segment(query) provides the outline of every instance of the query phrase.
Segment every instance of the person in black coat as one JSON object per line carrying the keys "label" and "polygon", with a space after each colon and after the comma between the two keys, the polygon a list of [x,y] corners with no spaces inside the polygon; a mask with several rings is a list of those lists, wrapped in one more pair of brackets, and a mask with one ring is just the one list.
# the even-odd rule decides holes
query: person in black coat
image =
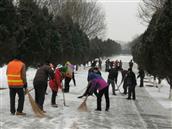
{"label": "person in black coat", "polygon": [[113,95],[116,95],[115,90],[115,82],[117,84],[118,70],[118,68],[113,66],[111,70],[110,68],[108,71],[109,72],[107,81],[109,86],[110,84],[112,87],[112,91]]}
{"label": "person in black coat", "polygon": [[126,95],[127,93],[127,87],[126,80],[127,72],[129,71],[122,69],[121,74],[122,72],[122,76],[123,88],[124,92],[122,93]]}
{"label": "person in black coat", "polygon": [[134,101],[136,98],[135,92],[135,88],[137,84],[136,79],[136,77],[134,73],[131,68],[129,68],[126,76],[126,84],[128,87],[128,98],[126,99],[131,99],[131,94]]}
{"label": "person in black coat", "polygon": [[144,83],[143,81],[145,76],[145,73],[143,69],[141,68],[139,68],[139,70],[137,78],[141,77],[140,78],[140,87],[143,87],[144,86],[143,82]]}
{"label": "person in black coat", "polygon": [[43,111],[43,106],[45,98],[45,97],[47,86],[48,78],[49,78],[53,79],[54,77],[54,72],[51,68],[50,66],[50,62],[48,61],[46,61],[45,64],[39,67],[34,78],[33,85],[34,85],[35,93],[35,101],[38,105],[43,112],[44,110]]}

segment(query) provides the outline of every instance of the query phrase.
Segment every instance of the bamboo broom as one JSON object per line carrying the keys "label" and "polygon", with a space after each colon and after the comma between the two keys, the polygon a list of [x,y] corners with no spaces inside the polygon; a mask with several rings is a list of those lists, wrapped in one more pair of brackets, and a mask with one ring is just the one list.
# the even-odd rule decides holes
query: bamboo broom
{"label": "bamboo broom", "polygon": [[79,111],[83,112],[87,112],[88,110],[87,106],[86,101],[88,97],[88,95],[87,95],[83,102],[82,102],[78,108]]}
{"label": "bamboo broom", "polygon": [[34,101],[32,97],[28,91],[28,89],[26,89],[26,91],[28,95],[30,103],[32,107],[32,109],[36,116],[41,118],[45,116],[45,115],[42,111],[38,106],[35,101]]}

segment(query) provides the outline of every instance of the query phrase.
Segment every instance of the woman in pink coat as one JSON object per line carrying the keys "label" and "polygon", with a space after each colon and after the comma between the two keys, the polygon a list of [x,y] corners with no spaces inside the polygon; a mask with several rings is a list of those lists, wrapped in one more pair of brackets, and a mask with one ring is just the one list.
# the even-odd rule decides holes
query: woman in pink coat
{"label": "woman in pink coat", "polygon": [[106,107],[105,111],[108,111],[110,106],[109,95],[108,85],[106,81],[100,76],[99,76],[96,74],[92,72],[90,74],[89,72],[88,79],[89,77],[90,87],[89,92],[93,92],[91,93],[95,92],[94,93],[97,97],[97,107],[96,111],[101,111],[101,105],[102,97],[104,94],[106,103]]}

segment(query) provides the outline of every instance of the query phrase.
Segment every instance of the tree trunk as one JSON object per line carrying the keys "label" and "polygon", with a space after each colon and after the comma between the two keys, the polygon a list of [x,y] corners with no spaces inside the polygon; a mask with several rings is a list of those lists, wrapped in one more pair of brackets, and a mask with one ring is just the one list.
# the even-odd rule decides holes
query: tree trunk
{"label": "tree trunk", "polygon": [[169,99],[172,100],[172,83],[170,86],[170,90]]}
{"label": "tree trunk", "polygon": [[172,100],[172,78],[167,78],[167,82],[168,82],[170,86],[169,99]]}

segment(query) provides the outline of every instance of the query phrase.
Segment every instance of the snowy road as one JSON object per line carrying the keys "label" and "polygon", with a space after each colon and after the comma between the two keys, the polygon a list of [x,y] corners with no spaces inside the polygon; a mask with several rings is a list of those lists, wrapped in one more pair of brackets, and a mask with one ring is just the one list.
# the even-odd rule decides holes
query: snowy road
{"label": "snowy road", "polygon": [[[87,84],[86,77],[87,79],[87,69],[85,70],[82,69],[76,73],[76,82],[77,86],[75,87],[71,81],[70,86],[71,84],[70,93],[65,93],[65,99],[68,107],[63,106],[63,99],[61,91],[58,95],[57,100],[58,108],[54,108],[50,106],[51,96],[51,92],[49,88],[48,89],[45,101],[44,108],[47,112],[45,118],[36,118],[33,112],[31,107],[27,96],[26,95],[24,110],[27,114],[26,116],[14,116],[10,115],[9,108],[9,98],[8,89],[0,90],[0,129],[172,129],[172,117],[172,111],[164,108],[152,98],[144,88],[136,87],[136,101],[130,100],[126,100],[127,96],[122,96],[117,90],[117,96],[113,96],[111,90],[111,86],[109,90],[110,92],[110,108],[109,112],[104,111],[105,107],[105,101],[103,96],[102,101],[102,112],[94,111],[96,107],[96,97],[89,97],[87,103],[89,111],[87,112],[79,112],[77,109],[78,107],[84,99],[78,99],[77,97],[83,93],[85,88]],[[27,72],[29,88],[33,88],[32,82],[35,72],[34,68]],[[107,79],[107,73],[103,72],[102,73],[103,79]],[[34,96],[34,91],[30,91],[33,98]],[[122,78],[119,74],[119,80]]]}

